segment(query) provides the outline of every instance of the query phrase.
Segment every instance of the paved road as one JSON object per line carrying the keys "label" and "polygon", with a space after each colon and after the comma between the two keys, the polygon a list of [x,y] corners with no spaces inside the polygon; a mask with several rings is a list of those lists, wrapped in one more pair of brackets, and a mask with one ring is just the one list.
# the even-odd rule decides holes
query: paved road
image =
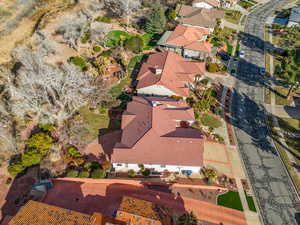
{"label": "paved road", "polygon": [[265,118],[265,109],[263,101],[263,91],[264,81],[258,72],[260,67],[264,67],[264,47],[266,46],[264,42],[264,21],[271,15],[273,10],[287,4],[289,0],[273,0],[263,6],[252,11],[247,19],[244,32],[241,37],[242,42],[241,49],[245,51],[245,55],[244,59],[240,60],[237,71],[237,79],[232,107],[233,116],[232,120],[234,124],[240,152],[255,193],[259,203],[263,222],[266,225],[289,225],[300,224],[299,212],[299,200],[286,171],[269,136]]}

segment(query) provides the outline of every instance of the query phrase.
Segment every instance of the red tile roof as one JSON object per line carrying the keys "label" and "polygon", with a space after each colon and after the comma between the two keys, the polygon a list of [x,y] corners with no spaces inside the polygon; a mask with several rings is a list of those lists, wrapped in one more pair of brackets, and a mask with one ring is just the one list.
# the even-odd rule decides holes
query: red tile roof
{"label": "red tile roof", "polygon": [[187,24],[189,25],[202,27],[213,28],[215,27],[217,23],[217,19],[222,19],[225,15],[224,11],[213,8],[214,9],[198,8],[186,5],[177,5],[176,9],[178,16],[178,21],[183,24]]}
{"label": "red tile roof", "polygon": [[[203,166],[203,159],[204,137],[200,131],[192,128],[185,128],[179,127],[180,121],[194,121],[193,109],[189,108],[185,102],[181,101],[174,101],[169,99],[150,97],[145,98],[134,96],[133,101],[128,104],[126,114],[131,114],[136,115],[134,119],[130,118],[130,122],[128,122],[128,116],[122,117],[122,126],[123,128],[121,142],[115,145],[111,159],[113,163],[153,164],[166,165],[199,166]],[[152,106],[153,102],[158,102],[158,105],[154,107]]]}
{"label": "red tile roof", "polygon": [[204,41],[200,41],[199,39],[203,38],[203,36],[207,35],[210,33],[209,29],[205,28],[199,28],[188,26],[181,25],[177,25],[176,29],[175,29],[169,37],[166,42],[166,44],[178,46],[197,51],[208,53],[210,53],[213,45],[209,43]]}
{"label": "red tile roof", "polygon": [[[171,52],[163,52],[161,53],[157,53],[150,55],[147,61],[143,64],[139,73],[137,77],[138,83],[136,88],[138,89],[154,85],[160,85],[164,86],[178,95],[183,96],[188,96],[189,92],[188,86],[186,88],[186,83],[194,83],[194,78],[197,74],[204,75],[205,71],[205,63],[200,62],[186,59],[175,53]],[[162,69],[162,74],[155,74],[155,69]]]}

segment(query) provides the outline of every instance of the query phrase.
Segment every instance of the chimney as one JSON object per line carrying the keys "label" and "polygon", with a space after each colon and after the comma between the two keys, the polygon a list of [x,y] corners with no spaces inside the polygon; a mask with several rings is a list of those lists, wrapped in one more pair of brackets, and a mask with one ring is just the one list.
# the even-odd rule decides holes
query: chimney
{"label": "chimney", "polygon": [[162,73],[162,69],[158,68],[158,66],[155,66],[154,70],[156,75],[158,75]]}

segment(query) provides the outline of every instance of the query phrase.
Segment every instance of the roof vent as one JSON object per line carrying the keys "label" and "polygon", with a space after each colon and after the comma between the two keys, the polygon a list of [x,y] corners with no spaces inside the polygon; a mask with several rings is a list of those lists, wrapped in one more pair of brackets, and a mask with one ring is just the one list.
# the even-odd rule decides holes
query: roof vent
{"label": "roof vent", "polygon": [[152,101],[152,106],[155,107],[159,105],[161,103],[158,101]]}
{"label": "roof vent", "polygon": [[156,68],[155,69],[155,74],[158,75],[162,73],[162,69]]}

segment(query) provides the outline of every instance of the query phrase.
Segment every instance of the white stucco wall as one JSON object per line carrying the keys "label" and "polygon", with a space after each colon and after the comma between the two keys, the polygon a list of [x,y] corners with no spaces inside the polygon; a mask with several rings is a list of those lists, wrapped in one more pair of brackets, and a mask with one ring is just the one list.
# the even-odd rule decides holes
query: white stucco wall
{"label": "white stucco wall", "polygon": [[287,25],[287,27],[300,26],[300,23],[289,21]]}
{"label": "white stucco wall", "polygon": [[205,8],[209,9],[213,8],[213,6],[205,2],[195,2],[197,3],[193,3],[193,7],[201,8]]}
{"label": "white stucco wall", "polygon": [[139,94],[154,95],[162,96],[166,96],[179,95],[174,92],[161,85],[154,85],[143,88],[137,89],[137,93]]}
{"label": "white stucco wall", "polygon": [[[145,168],[152,169],[157,172],[162,172],[165,170],[167,170],[171,172],[180,172],[183,170],[190,170],[194,172],[192,173],[199,173],[199,172],[201,169],[201,167],[193,166],[185,166],[167,165],[163,165],[147,164],[143,164]],[[134,164],[118,163],[113,163],[113,168],[115,168],[115,171],[120,172],[126,172],[131,169],[137,172],[141,169],[138,166],[138,164]]]}

